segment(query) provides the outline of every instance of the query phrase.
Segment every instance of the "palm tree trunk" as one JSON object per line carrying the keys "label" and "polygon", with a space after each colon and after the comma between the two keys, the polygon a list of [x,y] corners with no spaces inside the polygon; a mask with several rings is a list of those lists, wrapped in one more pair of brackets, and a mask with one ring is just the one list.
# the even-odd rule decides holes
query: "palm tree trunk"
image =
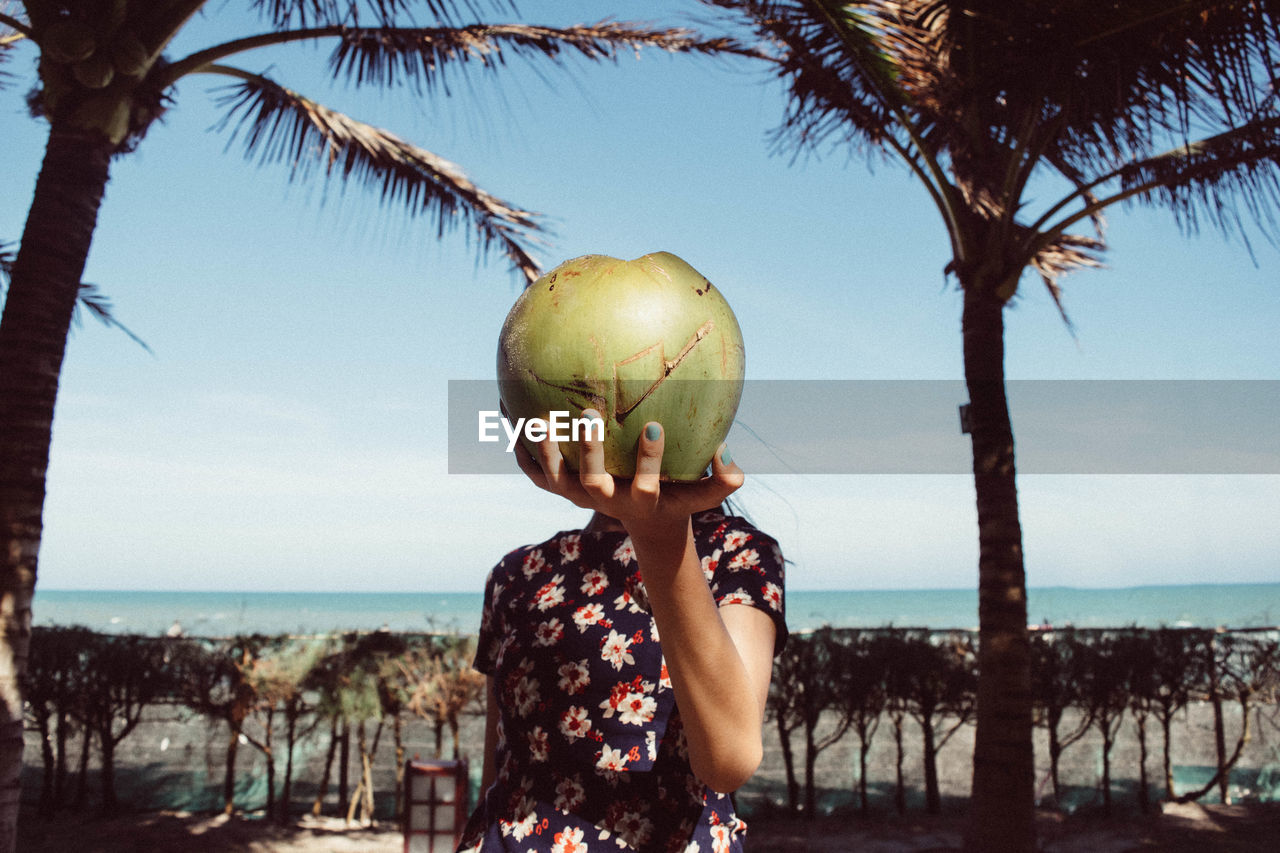
{"label": "palm tree trunk", "polygon": [[229,816],[234,813],[236,762],[238,751],[240,731],[234,723],[229,721],[229,733],[225,758],[223,792],[223,813]]}
{"label": "palm tree trunk", "polygon": [[0,576],[0,597],[5,603],[0,620],[0,853],[15,849],[23,739],[23,699],[20,685],[25,675],[31,627],[31,603],[35,587],[53,416],[68,330],[109,173],[110,143],[53,126],[11,280],[0,328],[0,534],[4,556]]}
{"label": "palm tree trunk", "polygon": [[859,743],[859,772],[858,789],[860,808],[860,813],[865,819],[869,814],[867,775],[868,754],[870,747],[869,739],[865,732],[860,732]]}
{"label": "palm tree trunk", "polygon": [[900,712],[894,712],[891,717],[894,730],[894,736],[896,751],[894,804],[898,815],[904,815],[906,810],[906,796],[904,770],[904,723],[905,715]]}
{"label": "palm tree trunk", "polygon": [[1146,731],[1147,715],[1144,713],[1136,717],[1136,724],[1138,733],[1139,745],[1139,805],[1142,813],[1147,814],[1150,809],[1149,784],[1147,770],[1148,749]]}
{"label": "palm tree trunk", "polygon": [[1013,435],[1005,392],[1003,357],[1003,302],[979,282],[964,281],[963,335],[965,375],[970,398],[970,420],[979,532],[979,627],[977,716],[970,811],[964,849],[973,853],[1027,853],[1035,849],[1033,726],[1025,577],[1015,478]]}
{"label": "palm tree trunk", "polygon": [[788,795],[788,806],[791,813],[796,814],[799,810],[799,786],[795,771],[794,758],[790,736],[791,730],[786,724],[780,711],[776,722],[784,766]]}
{"label": "palm tree trunk", "polygon": [[326,757],[321,777],[311,811],[313,815],[320,816],[323,812],[324,801],[326,796],[339,739],[338,715],[336,712],[331,719],[330,734]]}
{"label": "palm tree trunk", "polygon": [[922,753],[926,792],[926,813],[931,814],[939,814],[941,810],[941,803],[939,783],[937,769],[937,748],[935,742],[934,722],[931,714],[923,714],[917,719],[921,726],[923,741]]}

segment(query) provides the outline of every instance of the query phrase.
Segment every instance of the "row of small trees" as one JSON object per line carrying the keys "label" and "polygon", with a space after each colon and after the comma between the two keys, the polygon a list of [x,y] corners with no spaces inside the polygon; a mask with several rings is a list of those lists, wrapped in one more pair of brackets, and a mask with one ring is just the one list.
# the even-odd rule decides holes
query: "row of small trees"
{"label": "row of small trees", "polygon": [[[116,806],[115,755],[146,715],[168,705],[188,709],[223,727],[225,738],[224,810],[234,812],[239,747],[246,743],[261,753],[266,762],[267,816],[283,822],[291,819],[296,748],[303,739],[327,736],[327,751],[312,810],[319,815],[331,785],[336,757],[339,806],[349,819],[372,820],[374,807],[373,759],[388,722],[395,741],[396,767],[395,802],[399,803],[404,761],[403,724],[407,715],[425,719],[433,726],[436,756],[443,754],[445,733],[450,731],[457,756],[461,715],[484,695],[484,678],[472,670],[473,639],[450,634],[395,634],[385,631],[314,637],[254,635],[215,639],[101,634],[79,627],[34,628],[27,674],[27,728],[39,733],[44,774],[38,811],[48,817],[63,805],[86,802],[91,755],[99,757],[102,808]],[[353,791],[349,788],[348,769],[353,739],[361,769]],[[79,745],[77,768],[71,770],[72,750]]]}
{"label": "row of small trees", "polygon": [[[304,739],[326,745],[311,811],[320,814],[336,774],[338,806],[348,819],[372,820],[374,809],[374,759],[384,732],[392,732],[396,758],[395,803],[401,800],[405,718],[416,717],[432,724],[435,756],[446,755],[446,733],[457,756],[462,714],[482,712],[484,679],[471,668],[475,639],[448,634],[354,633],[320,637],[256,636],[213,639],[102,634],[78,627],[35,628],[28,667],[26,725],[39,735],[44,773],[38,810],[43,814],[86,802],[91,757],[98,755],[102,806],[115,807],[115,755],[147,715],[165,706],[188,709],[217,725],[225,736],[223,808],[235,811],[238,750],[246,744],[260,752],[266,766],[266,814],[280,822],[291,819],[297,748]],[[1196,701],[1212,707],[1217,771],[1206,784],[1176,798],[1195,800],[1215,789],[1227,801],[1227,778],[1250,740],[1250,709],[1280,709],[1280,631],[1054,629],[1033,633],[1033,695],[1037,724],[1045,729],[1054,803],[1061,802],[1060,764],[1064,751],[1094,730],[1101,739],[1101,795],[1105,812],[1111,812],[1111,752],[1123,720],[1132,721],[1139,745],[1138,798],[1144,810],[1152,800],[1147,768],[1152,728],[1160,728],[1164,792],[1173,798],[1172,729],[1175,716]],[[941,810],[937,754],[962,727],[973,724],[977,681],[976,635],[966,631],[826,628],[792,636],[776,665],[768,706],[782,752],[790,809],[816,815],[816,758],[848,735],[857,739],[856,801],[868,812],[868,755],[882,724],[890,730],[895,750],[894,805],[906,811],[905,759],[909,720],[919,731],[927,811]],[[1225,705],[1238,703],[1240,726],[1234,745],[1228,744]],[[359,772],[353,790],[347,777],[353,747]]]}
{"label": "row of small trees", "polygon": [[[1196,701],[1212,706],[1217,769],[1209,783],[1175,797],[1181,801],[1196,800],[1217,788],[1222,801],[1229,802],[1227,780],[1250,737],[1250,709],[1280,705],[1280,631],[1233,631],[1137,628],[1118,630],[1055,629],[1033,632],[1032,687],[1036,724],[1046,730],[1054,803],[1061,803],[1062,789],[1059,768],[1063,752],[1093,730],[1102,737],[1100,790],[1105,813],[1112,814],[1111,751],[1124,718],[1134,723],[1139,747],[1138,798],[1144,812],[1152,801],[1147,768],[1150,727],[1161,728],[1164,792],[1174,799],[1171,728],[1175,715]],[[896,748],[895,808],[905,811],[904,726],[909,718],[919,726],[927,811],[937,813],[941,805],[937,766],[938,752],[961,727],[974,721],[978,675],[975,634],[965,631],[827,628],[792,636],[775,669],[769,704],[770,720],[777,730],[786,771],[789,808],[816,814],[815,764],[819,754],[852,733],[857,741],[856,797],[862,813],[868,811],[867,758],[880,724],[888,722]],[[1235,746],[1227,748],[1225,703],[1238,703],[1241,723]],[[803,746],[803,783],[799,777],[793,738],[798,736]]]}

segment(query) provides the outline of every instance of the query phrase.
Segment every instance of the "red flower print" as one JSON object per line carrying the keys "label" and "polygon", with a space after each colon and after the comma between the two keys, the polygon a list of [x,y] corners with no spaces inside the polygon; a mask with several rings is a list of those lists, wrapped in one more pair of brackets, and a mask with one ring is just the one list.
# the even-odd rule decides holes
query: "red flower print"
{"label": "red flower print", "polygon": [[568,827],[554,835],[552,853],[587,853],[588,849],[583,840],[584,834],[582,829],[577,827]]}
{"label": "red flower print", "polygon": [[554,617],[546,622],[540,623],[536,631],[535,644],[541,646],[550,646],[559,642],[563,635],[564,631],[564,626],[559,619]]}
{"label": "red flower print", "polygon": [[568,695],[575,695],[584,691],[590,682],[588,661],[584,660],[574,662],[569,662],[560,666],[558,672],[560,678],[558,683],[559,689]]}
{"label": "red flower print", "polygon": [[761,589],[766,601],[773,610],[777,611],[781,611],[782,607],[782,590],[777,584],[770,582],[764,585]]}
{"label": "red flower print", "polygon": [[573,619],[580,632],[585,632],[589,626],[597,624],[605,625],[607,627],[611,624],[604,618],[604,605],[598,602],[594,602],[578,608],[574,613]]}
{"label": "red flower print", "polygon": [[601,644],[601,658],[610,663],[616,670],[620,670],[624,664],[631,665],[635,664],[634,656],[630,653],[631,640],[614,630],[610,630],[610,634]]}
{"label": "red flower print", "polygon": [[579,558],[580,554],[580,534],[570,534],[561,538],[559,544],[559,548],[561,555],[561,563],[570,562]]}
{"label": "red flower print", "polygon": [[639,726],[649,723],[654,717],[656,710],[656,700],[650,695],[653,690],[653,683],[643,682],[638,675],[631,683],[619,682],[611,689],[610,696],[600,703],[605,719],[612,718],[616,712],[621,723]]}
{"label": "red flower print", "polygon": [[545,611],[554,606],[564,602],[565,589],[562,585],[564,579],[562,575],[557,574],[552,577],[551,581],[541,587],[535,595],[535,603],[539,611]]}
{"label": "red flower print", "polygon": [[586,736],[593,726],[584,707],[576,706],[571,706],[560,716],[559,727],[561,732],[571,744],[578,739]]}
{"label": "red flower print", "polygon": [[544,570],[546,566],[546,562],[540,549],[528,553],[524,558],[522,565],[522,570],[526,578],[532,579],[533,576]]}
{"label": "red flower print", "polygon": [[593,570],[586,573],[580,586],[580,591],[589,596],[594,596],[599,594],[607,588],[608,584],[607,576],[605,572],[601,570]]}

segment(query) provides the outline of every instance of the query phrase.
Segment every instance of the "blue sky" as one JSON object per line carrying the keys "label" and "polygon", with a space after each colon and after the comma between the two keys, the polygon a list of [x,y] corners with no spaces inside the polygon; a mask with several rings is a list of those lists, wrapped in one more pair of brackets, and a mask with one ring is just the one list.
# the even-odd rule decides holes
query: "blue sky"
{"label": "blue sky", "polygon": [[[282,167],[249,165],[227,133],[213,133],[215,77],[182,80],[173,109],[132,155],[116,161],[85,277],[112,297],[119,319],[149,343],[154,355],[87,318],[71,339],[57,411],[39,584],[47,588],[298,590],[478,590],[488,567],[507,549],[585,521],[582,512],[540,493],[519,476],[447,474],[445,390],[450,379],[490,379],[499,327],[520,286],[498,259],[478,264],[462,230],[438,240],[429,220],[408,220],[355,188],[290,185]],[[680,254],[726,293],[745,331],[749,379],[960,379],[960,297],[942,275],[947,243],[936,213],[901,168],[834,150],[798,159],[771,154],[767,140],[783,111],[782,93],[757,67],[654,54],[540,74],[522,62],[454,87],[452,97],[331,87],[324,82],[325,51],[306,47],[243,57],[239,63],[448,157],[491,193],[547,214],[556,236],[541,256],[547,266],[587,252],[632,257],[659,249]],[[1139,209],[1110,212],[1108,268],[1067,278],[1065,299],[1077,332],[1070,336],[1038,282],[1029,278],[1007,318],[1007,369],[1013,379],[1280,379],[1280,251],[1255,239],[1256,266],[1238,241],[1181,235],[1166,212]],[[1019,478],[1029,583],[1089,586],[1280,580],[1280,477],[1273,475],[1033,475]],[[975,582],[977,551],[971,480],[963,475],[759,475],[749,475],[741,500],[756,522],[781,540],[796,588],[965,587]],[[26,116],[21,85],[0,93],[6,167],[0,174],[0,239],[19,237],[43,149],[46,128]],[[523,3],[527,21],[679,20],[691,2]],[[259,27],[229,2],[215,17],[193,23],[174,54]],[[27,51],[8,66],[23,73],[34,59]]]}

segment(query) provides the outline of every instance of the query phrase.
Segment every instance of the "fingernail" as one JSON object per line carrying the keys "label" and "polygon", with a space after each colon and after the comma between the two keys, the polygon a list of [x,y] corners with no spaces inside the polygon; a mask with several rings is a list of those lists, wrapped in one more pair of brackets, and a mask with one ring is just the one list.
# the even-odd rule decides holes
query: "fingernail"
{"label": "fingernail", "polygon": [[721,452],[720,457],[722,464],[727,466],[732,464],[732,457],[726,445]]}
{"label": "fingernail", "polygon": [[661,428],[659,424],[650,422],[645,428],[645,436],[650,441],[657,441],[661,436]]}

